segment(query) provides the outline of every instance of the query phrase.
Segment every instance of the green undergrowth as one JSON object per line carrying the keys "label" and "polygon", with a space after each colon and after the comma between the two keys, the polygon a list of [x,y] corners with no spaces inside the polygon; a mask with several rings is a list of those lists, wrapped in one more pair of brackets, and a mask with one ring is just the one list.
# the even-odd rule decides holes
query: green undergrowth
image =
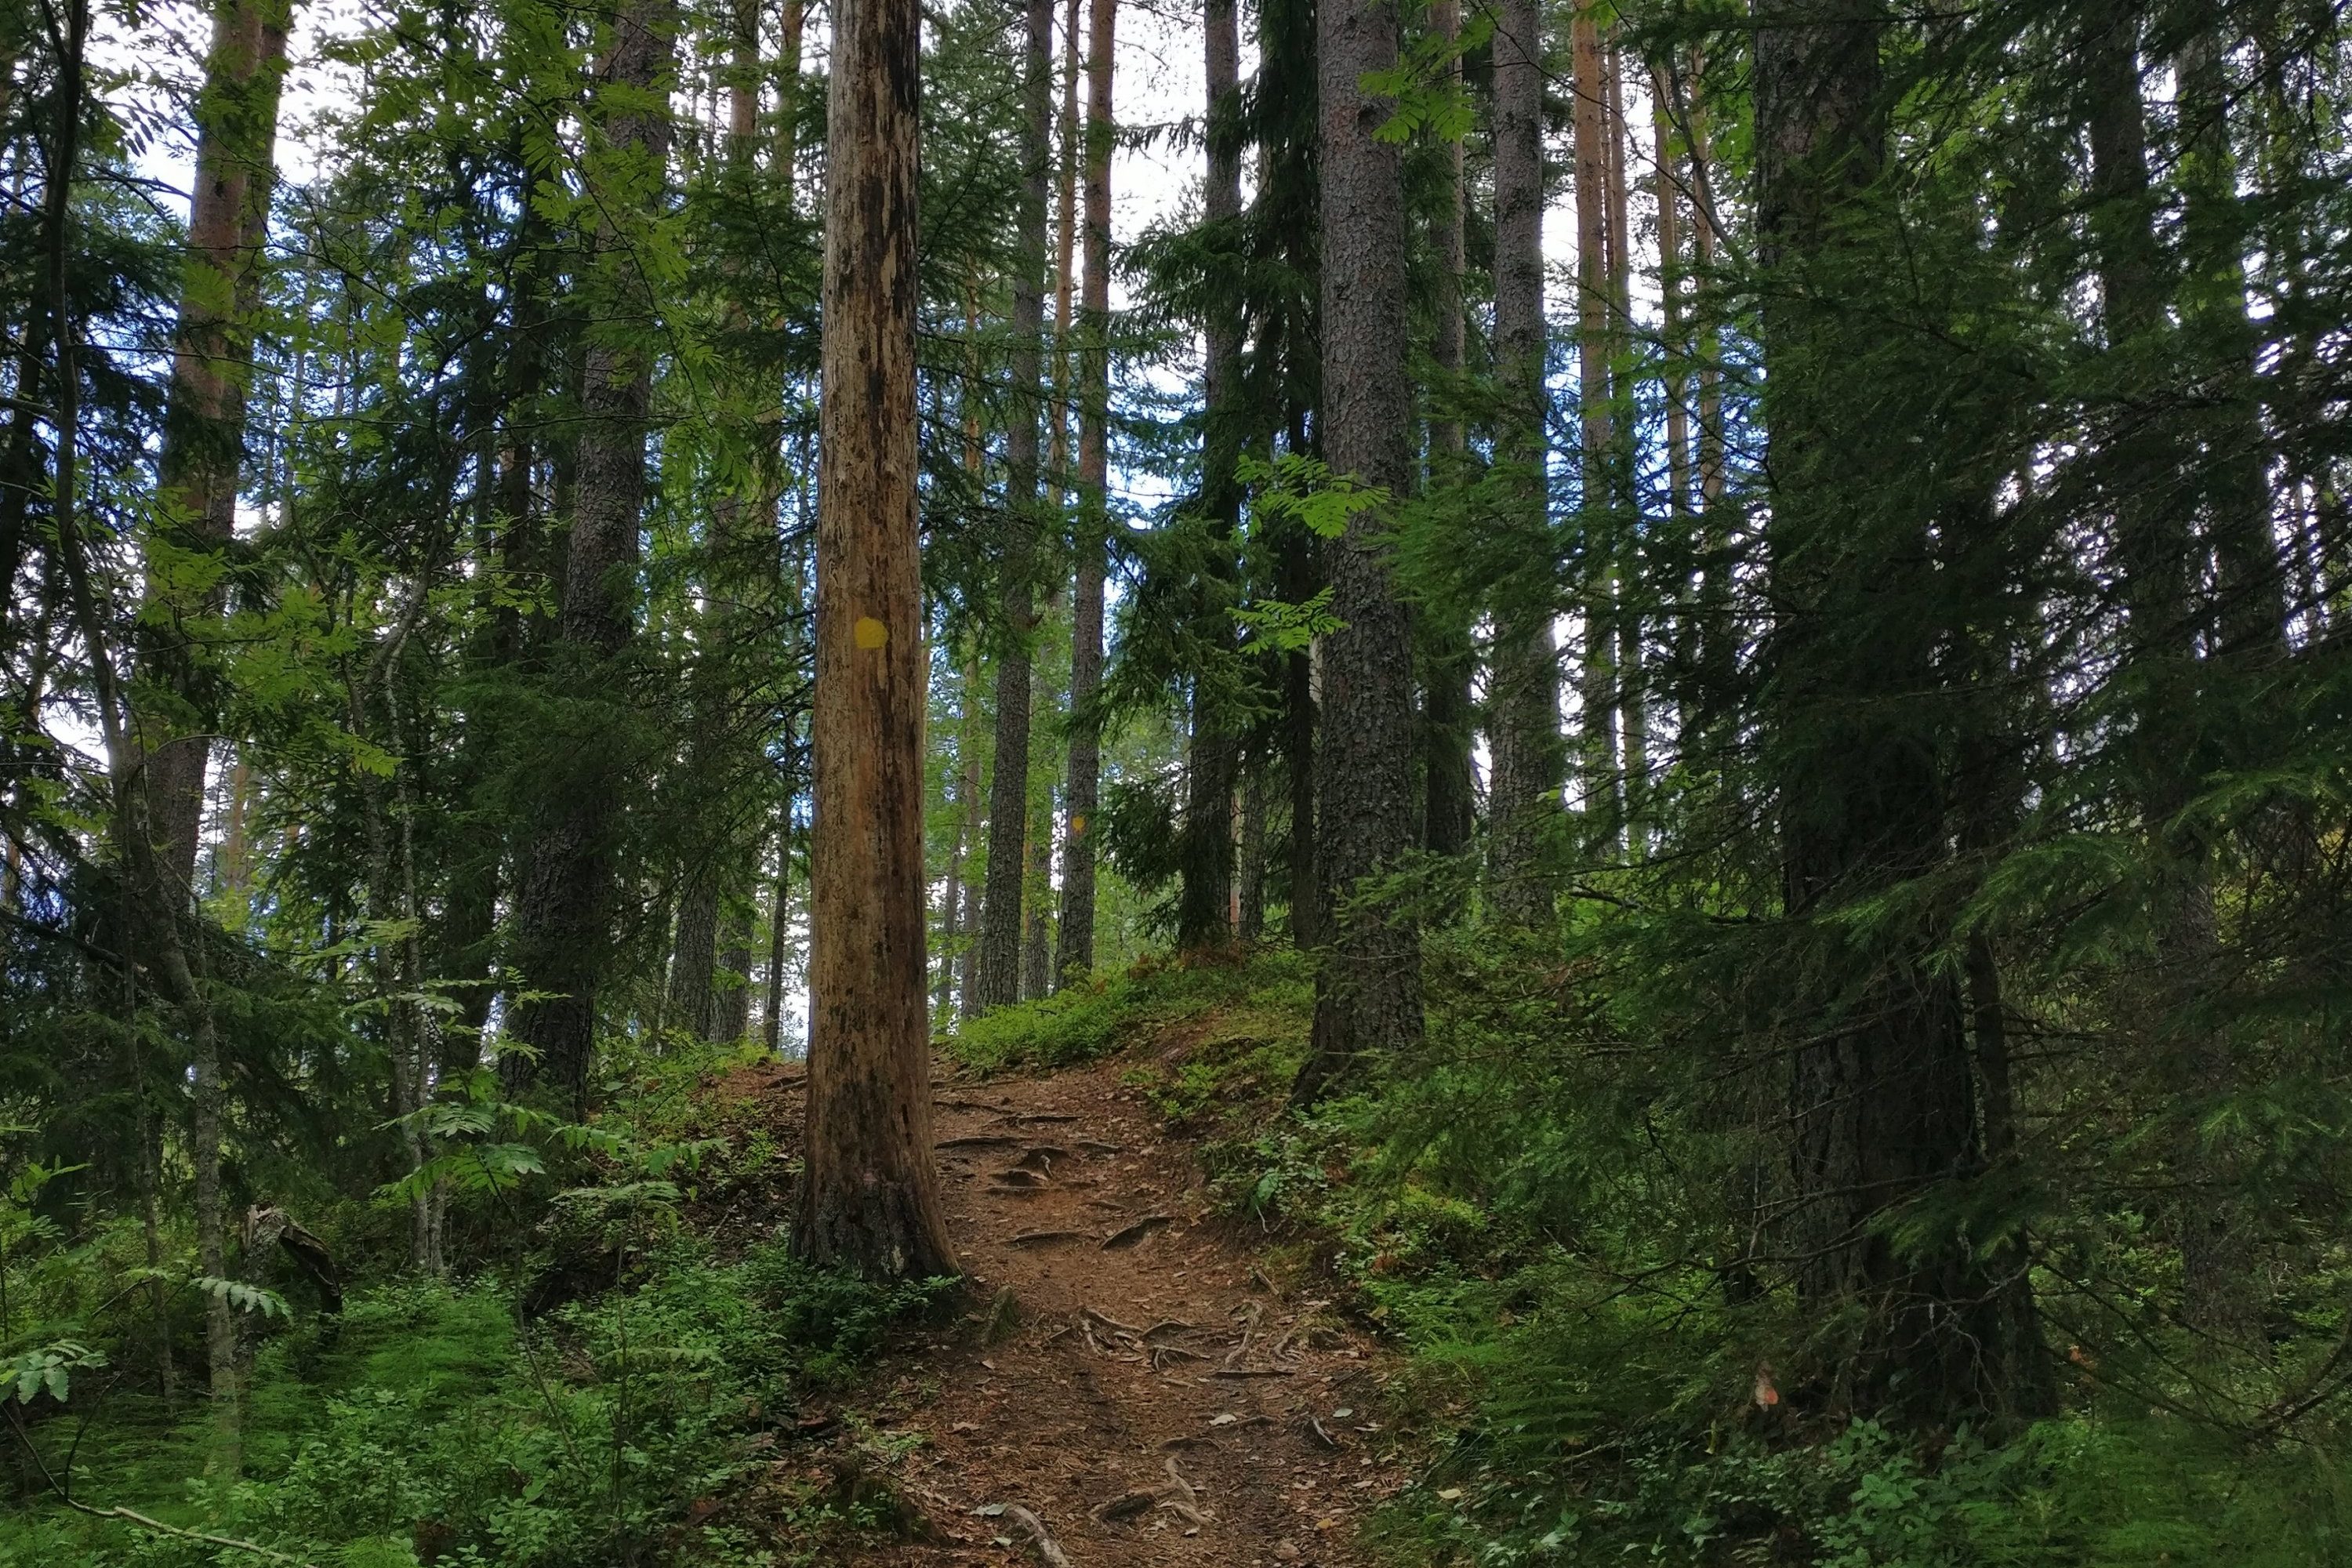
{"label": "green undergrowth", "polygon": [[1269,947],[1234,957],[1189,963],[1148,958],[1119,975],[1105,975],[1046,997],[961,1020],[943,1044],[956,1061],[981,1073],[1067,1067],[1135,1048],[1160,1049],[1196,1066],[1189,1087],[1168,1086],[1181,1096],[1213,1096],[1222,1090],[1212,1079],[1242,1057],[1263,1053],[1249,1068],[1269,1081],[1286,1082],[1304,1056],[1313,984],[1306,963],[1292,949]]}
{"label": "green undergrowth", "polygon": [[[1427,1043],[1416,1056],[1302,1119],[1285,1104],[1313,1008],[1310,974],[1286,954],[1216,971],[1148,968],[1085,994],[1003,1011],[958,1035],[958,1054],[986,1068],[1060,1063],[1124,1048],[1161,1113],[1198,1135],[1218,1201],[1261,1236],[1267,1268],[1377,1327],[1399,1351],[1386,1415],[1419,1476],[1376,1517],[1370,1542],[1385,1562],[1404,1565],[1666,1563],[1696,1568],[1802,1564],[1838,1568],[2290,1568],[2352,1562],[2352,1448],[2325,1422],[2305,1423],[2294,1439],[2247,1440],[2126,1394],[2063,1358],[2058,1415],[2000,1430],[1896,1428],[1852,1416],[1804,1383],[1810,1345],[1829,1331],[1775,1291],[1735,1306],[1713,1259],[1728,1248],[1719,1199],[1755,1150],[1706,1130],[1707,1102],[1690,1066],[1622,1051],[1639,992],[1604,974],[1533,959],[1491,931],[1429,941]],[[2324,1340],[2342,1328],[2333,1315],[2312,1326]]]}
{"label": "green undergrowth", "polygon": [[[166,1407],[147,1373],[143,1340],[84,1314],[83,1359],[57,1387],[6,1387],[16,1496],[0,1516],[0,1568],[174,1568],[272,1558],[66,1507],[42,1478],[43,1468],[90,1508],[133,1510],[163,1526],[230,1538],[318,1567],[406,1568],[433,1563],[481,1568],[730,1568],[834,1562],[853,1537],[898,1525],[897,1504],[856,1457],[878,1437],[863,1428],[862,1381],[896,1324],[948,1300],[945,1282],[885,1289],[795,1261],[780,1234],[750,1240],[709,1224],[741,1194],[769,1193],[786,1173],[760,1126],[679,1085],[716,1082],[728,1064],[644,1064],[633,1101],[585,1130],[558,1126],[541,1134],[491,1106],[472,1142],[449,1113],[443,1146],[504,1179],[453,1191],[453,1226],[511,1237],[472,1278],[444,1281],[376,1272],[350,1288],[341,1314],[262,1291],[239,1325],[253,1347],[236,1445],[194,1396]],[[323,1208],[320,1226],[343,1256],[367,1257],[374,1233],[406,1205],[391,1192],[348,1211]],[[201,1363],[182,1350],[181,1379],[202,1384]],[[66,1341],[62,1318],[40,1331]]]}

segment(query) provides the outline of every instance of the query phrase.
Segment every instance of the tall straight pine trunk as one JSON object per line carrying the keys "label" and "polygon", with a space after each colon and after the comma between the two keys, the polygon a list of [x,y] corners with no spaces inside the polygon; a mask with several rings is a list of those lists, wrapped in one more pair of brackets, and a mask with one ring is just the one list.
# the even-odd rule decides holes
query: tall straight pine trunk
{"label": "tall straight pine trunk", "polygon": [[[291,0],[219,0],[197,110],[196,164],[160,472],[164,521],[147,563],[147,608],[132,693],[132,739],[148,773],[149,816],[169,898],[184,904],[193,892],[212,723],[201,662],[204,628],[218,622],[226,603],[212,572],[188,563],[224,552],[233,537],[274,172],[274,153]],[[183,627],[194,634],[184,642],[162,627]]]}
{"label": "tall straight pine trunk", "polygon": [[1077,556],[1073,603],[1069,749],[1066,793],[1062,903],[1055,969],[1059,984],[1085,979],[1094,970],[1097,894],[1096,822],[1099,802],[1100,721],[1096,710],[1103,667],[1105,553],[1108,544],[1108,283],[1116,0],[1089,0],[1086,121],[1083,165],[1084,211],[1079,337],[1080,345],[1077,501],[1074,542]]}
{"label": "tall straight pine trunk", "polygon": [[919,541],[915,345],[919,291],[916,250],[921,12],[916,0],[850,0],[835,5],[825,200],[811,870],[810,1031],[805,1167],[793,1245],[798,1257],[887,1279],[921,1279],[956,1272],[932,1152],[926,1002],[923,721],[927,698]]}
{"label": "tall straight pine trunk", "polygon": [[[1510,531],[1532,561],[1549,563],[1546,424],[1542,137],[1543,49],[1538,0],[1502,0],[1494,32],[1495,332],[1501,405],[1496,457],[1509,483]],[[1508,924],[1533,925],[1550,918],[1554,895],[1545,865],[1546,847],[1564,776],[1564,742],[1560,733],[1553,600],[1549,573],[1530,573],[1528,583],[1505,584],[1496,607],[1490,701],[1493,750],[1492,847],[1488,900],[1493,916]]]}
{"label": "tall straight pine trunk", "polygon": [[1018,1002],[1021,993],[1032,710],[1032,648],[1040,494],[1039,444],[1041,351],[1052,86],[1053,0],[1026,0],[1023,76],[1024,112],[1020,149],[1024,173],[1018,215],[1017,256],[1013,279],[1006,495],[1003,512],[1008,536],[999,562],[1003,579],[996,697],[995,773],[991,801],[988,866],[981,944],[979,987],[982,1009]]}
{"label": "tall straight pine trunk", "polygon": [[[1312,1051],[1293,1092],[1308,1102],[1376,1058],[1416,1044],[1423,1031],[1419,929],[1414,919],[1370,884],[1414,847],[1412,667],[1410,617],[1385,552],[1391,507],[1385,503],[1354,511],[1330,553],[1331,610],[1341,626],[1322,639],[1322,730],[1318,758],[1317,855],[1329,921],[1318,980]],[[1325,459],[1336,474],[1399,497],[1409,482],[1410,387],[1405,374],[1406,234],[1400,150],[1377,135],[1390,110],[1364,89],[1366,78],[1395,68],[1399,46],[1397,16],[1382,0],[1327,0],[1318,15],[1322,336],[1322,429]]]}
{"label": "tall straight pine trunk", "polygon": [[[1468,625],[1432,619],[1422,626],[1422,646],[1427,652],[1423,672],[1423,847],[1433,856],[1459,856],[1470,848],[1475,830],[1475,799],[1472,739],[1474,658]],[[1467,446],[1464,423],[1452,406],[1461,395],[1456,384],[1465,367],[1465,331],[1463,289],[1466,240],[1465,145],[1460,137],[1445,137],[1440,145],[1445,177],[1433,234],[1437,274],[1430,356],[1442,384],[1435,394],[1441,409],[1430,420],[1429,482],[1433,489],[1466,479]],[[1430,30],[1451,48],[1458,44],[1461,20],[1460,0],[1436,0],[1430,9]],[[1464,73],[1459,56],[1449,53],[1444,70],[1449,86],[1458,88]]]}
{"label": "tall straight pine trunk", "polygon": [[1957,978],[1938,960],[1937,932],[1907,926],[1853,939],[1846,911],[1937,871],[1949,855],[1940,759],[1927,714],[1937,710],[1932,631],[1918,612],[1931,549],[1927,524],[1899,491],[1854,482],[1854,474],[1896,474],[1914,459],[1904,430],[1851,383],[1873,329],[1843,300],[1879,267],[1864,201],[1883,163],[1886,117],[1877,51],[1885,15],[1875,0],[1770,0],[1759,5],[1755,68],[1758,255],[1767,280],[1761,341],[1769,374],[1763,408],[1772,488],[1767,542],[1774,625],[1762,720],[1777,791],[1785,918],[1806,952],[1823,955],[1791,980],[1787,1120],[1790,1181],[1787,1244],[1807,1310],[1835,1329],[1836,1378],[1859,1405],[1898,1405],[1938,1419],[2001,1403],[2002,1340],[2011,1329],[1971,1248],[1957,1237],[1899,1244],[1886,1216],[1927,1190],[1969,1174],[1979,1160],[1969,1045]]}
{"label": "tall straight pine trunk", "polygon": [[[609,958],[615,846],[626,782],[615,754],[591,746],[559,784],[560,798],[545,801],[516,909],[514,955],[523,984],[546,996],[517,1005],[512,1033],[538,1057],[511,1051],[502,1063],[512,1091],[542,1082],[577,1114],[586,1106],[601,974]],[[580,395],[582,435],[554,658],[568,696],[607,716],[625,702],[624,679],[634,633],[635,574],[647,479],[646,444],[654,359],[647,344],[592,336],[585,355]],[[588,179],[606,195],[591,268],[594,308],[616,313],[650,311],[625,225],[650,218],[673,137],[665,89],[674,76],[677,16],[674,0],[632,0],[615,14],[599,64],[598,143],[591,153]]]}

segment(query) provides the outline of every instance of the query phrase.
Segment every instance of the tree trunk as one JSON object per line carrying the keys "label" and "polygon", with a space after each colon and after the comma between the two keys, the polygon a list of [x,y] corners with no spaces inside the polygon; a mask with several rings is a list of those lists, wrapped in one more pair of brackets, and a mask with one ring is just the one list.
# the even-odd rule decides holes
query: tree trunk
{"label": "tree trunk", "polygon": [[144,633],[134,689],[133,742],[150,774],[150,816],[169,896],[181,904],[192,898],[212,723],[201,659],[205,629],[221,616],[226,598],[219,585],[189,586],[189,568],[171,564],[173,555],[217,556],[233,539],[255,329],[259,311],[279,99],[291,14],[290,0],[217,0],[204,88],[196,104],[197,144],[186,261],[159,476],[166,516],[148,563],[146,627],[187,626],[194,633],[184,643],[164,629]]}
{"label": "tree trunk", "polygon": [[[1318,980],[1312,1053],[1293,1091],[1309,1102],[1369,1063],[1418,1042],[1423,1028],[1419,930],[1410,912],[1373,894],[1367,880],[1391,869],[1414,845],[1412,637],[1408,609],[1391,576],[1384,542],[1391,508],[1385,504],[1354,511],[1332,551],[1330,608],[1341,627],[1322,638],[1323,710],[1339,720],[1324,727],[1318,765],[1317,857],[1331,925]],[[1362,87],[1367,76],[1393,69],[1399,54],[1396,15],[1379,0],[1326,0],[1318,15],[1323,448],[1333,473],[1400,497],[1409,476],[1410,389],[1405,374],[1405,210],[1399,149],[1376,135],[1389,111]]]}
{"label": "tree trunk", "polygon": [[991,803],[990,849],[979,980],[982,1009],[1016,1002],[1021,993],[1032,710],[1032,640],[1036,626],[1033,595],[1040,492],[1038,426],[1052,82],[1052,0],[1026,0],[1024,63],[1023,182],[1018,220],[1018,258],[1013,283],[1013,345],[1004,521],[1009,538],[1002,555],[1003,647],[998,664],[996,769]]}
{"label": "tree trunk", "polygon": [[[600,977],[609,956],[614,845],[625,783],[619,757],[592,746],[559,801],[546,803],[516,905],[514,956],[523,984],[549,996],[517,1004],[511,1026],[517,1038],[538,1053],[508,1052],[501,1062],[511,1094],[542,1082],[577,1115],[586,1109]],[[644,346],[590,338],[580,395],[582,436],[557,635],[557,658],[572,696],[607,713],[625,700],[623,679],[634,631],[635,573],[647,474],[646,451],[653,360]],[[646,182],[643,167],[665,168],[673,133],[665,89],[675,75],[676,0],[631,0],[617,15],[599,70],[611,96],[600,111],[602,153],[589,163],[589,183],[609,191],[592,265],[605,308],[651,309],[620,220],[648,218],[660,181]]]}
{"label": "tree trunk", "polygon": [[1242,798],[1236,885],[1236,936],[1244,946],[1255,944],[1263,938],[1266,857],[1267,779],[1263,761],[1246,763]]}
{"label": "tree trunk", "polygon": [[1586,579],[1580,654],[1580,799],[1589,849],[1613,844],[1618,824],[1613,533],[1612,421],[1610,364],[1613,333],[1610,262],[1607,90],[1600,34],[1591,0],[1580,0],[1571,26],[1574,157],[1573,183],[1578,225],[1577,250],[1580,510],[1591,562]]}
{"label": "tree trunk", "polygon": [[[1475,664],[1468,626],[1431,618],[1423,625],[1423,645],[1428,653],[1423,680],[1423,847],[1433,856],[1453,857],[1468,851],[1475,830],[1472,684]],[[1464,140],[1446,136],[1439,147],[1445,171],[1445,185],[1434,230],[1437,273],[1430,356],[1442,382],[1437,395],[1442,411],[1430,424],[1430,480],[1433,488],[1463,482],[1466,459],[1465,428],[1452,406],[1462,396],[1458,384],[1465,363],[1465,322],[1461,286],[1465,265],[1466,189]],[[1431,6],[1430,27],[1451,49],[1458,41],[1461,16],[1460,0],[1438,0]],[[1458,91],[1464,72],[1458,54],[1449,53],[1445,71],[1448,86]]]}
{"label": "tree trunk", "polygon": [[1110,241],[1110,157],[1115,132],[1113,111],[1116,0],[1090,0],[1088,12],[1087,97],[1084,168],[1084,222],[1080,322],[1082,351],[1076,544],[1077,557],[1073,604],[1070,742],[1066,779],[1064,879],[1056,973],[1059,983],[1084,981],[1094,969],[1097,868],[1094,832],[1099,805],[1100,721],[1096,711],[1103,666],[1105,551],[1108,544],[1108,262]]}
{"label": "tree trunk", "polygon": [[[1527,541],[1528,557],[1547,564],[1555,554],[1549,545],[1546,421],[1542,137],[1543,52],[1540,9],[1537,0],[1502,0],[1494,33],[1495,349],[1503,405],[1496,456],[1511,483],[1509,530]],[[1544,862],[1564,772],[1549,574],[1530,573],[1531,584],[1506,584],[1496,605],[1489,702],[1493,755],[1489,909],[1497,921],[1523,926],[1549,921],[1553,912],[1553,885]]]}
{"label": "tree trunk", "polygon": [[[1651,72],[1653,144],[1664,365],[1663,383],[1667,462],[1666,527],[1676,554],[1685,547],[1682,542],[1693,526],[1689,356],[1685,314],[1681,192],[1676,174],[1665,72],[1654,68]],[[1693,609],[1696,586],[1685,574],[1675,585],[1671,648],[1678,694],[1684,698],[1677,710],[1676,736],[1690,733],[1696,716],[1686,692],[1699,651],[1699,618]]]}
{"label": "tree trunk", "polygon": [[765,981],[762,1023],[762,1044],[770,1054],[779,1053],[782,1045],[782,1026],[785,991],[785,968],[788,957],[790,918],[790,873],[793,853],[791,804],[788,796],[777,836],[777,866],[772,891],[770,943]]}
{"label": "tree trunk", "polygon": [[1624,67],[1613,27],[1605,56],[1607,85],[1612,392],[1613,422],[1611,464],[1613,498],[1612,522],[1622,521],[1622,533],[1612,529],[1619,593],[1615,608],[1616,653],[1614,705],[1623,752],[1619,794],[1622,821],[1620,836],[1629,852],[1638,851],[1640,811],[1648,773],[1644,626],[1641,595],[1648,577],[1641,562],[1634,399],[1623,364],[1630,358],[1632,321],[1632,236],[1627,164],[1631,131],[1623,107]]}
{"label": "tree trunk", "polygon": [[800,1258],[885,1279],[920,1279],[957,1272],[932,1156],[925,949],[923,614],[919,554],[916,357],[920,9],[914,0],[866,0],[835,8],[829,108],[824,281],[811,887],[810,1029],[805,1165],[793,1247]]}
{"label": "tree trunk", "polygon": [[1926,521],[1853,483],[1854,465],[1890,474],[1910,461],[1906,436],[1836,371],[1863,353],[1871,328],[1836,295],[1879,258],[1844,216],[1881,167],[1885,130],[1877,48],[1885,17],[1875,0],[1766,0],[1756,8],[1757,228],[1768,289],[1761,340],[1769,373],[1764,412],[1773,489],[1768,532],[1775,637],[1766,719],[1777,778],[1786,915],[1793,923],[1832,922],[1840,964],[1791,984],[1798,1039],[1790,1048],[1791,1226],[1799,1294],[1815,1317],[1845,1323],[1836,1379],[1857,1405],[1895,1405],[1940,1420],[2000,1404],[2005,1321],[1965,1241],[1898,1247],[1884,1217],[1927,1189],[1965,1176],[1979,1160],[1963,999],[1931,930],[1853,942],[1842,912],[1937,869],[1948,854],[1939,759],[1926,721],[1894,721],[1931,699],[1933,629],[1892,606],[1920,595],[1930,551]]}

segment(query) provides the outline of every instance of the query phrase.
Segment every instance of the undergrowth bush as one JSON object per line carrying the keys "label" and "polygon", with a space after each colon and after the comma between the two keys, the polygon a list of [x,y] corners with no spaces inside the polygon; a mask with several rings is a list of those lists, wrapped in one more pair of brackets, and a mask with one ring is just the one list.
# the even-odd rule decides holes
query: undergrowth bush
{"label": "undergrowth bush", "polygon": [[[628,1286],[557,1308],[525,1334],[517,1331],[511,1294],[499,1283],[394,1282],[355,1291],[340,1319],[309,1315],[258,1352],[247,1395],[241,1478],[227,1483],[206,1474],[219,1449],[205,1416],[149,1399],[93,1407],[84,1428],[63,1417],[33,1431],[53,1470],[70,1465],[75,1496],[101,1507],[129,1506],[171,1525],[251,1541],[311,1562],[400,1565],[434,1562],[522,1568],[593,1563],[744,1564],[817,1561],[822,1542],[850,1523],[814,1488],[764,1499],[757,1518],[737,1517],[727,1502],[788,1443],[804,1401],[838,1393],[879,1349],[889,1325],[938,1298],[941,1286],[883,1288],[808,1268],[774,1241],[722,1263],[698,1238],[681,1233],[631,1268]],[[39,1499],[0,1531],[0,1564],[13,1568],[188,1568],[222,1560],[218,1547],[77,1514]]]}
{"label": "undergrowth bush", "polygon": [[1236,960],[1183,963],[1147,959],[1121,975],[1102,975],[1045,998],[992,1010],[981,1017],[961,1019],[944,1043],[956,1060],[975,1070],[992,1072],[1024,1067],[1050,1068],[1090,1061],[1236,1009],[1247,1010],[1286,1038],[1295,1035],[1303,1051],[1303,1020],[1312,1003],[1312,980],[1303,957],[1286,947],[1255,950]]}

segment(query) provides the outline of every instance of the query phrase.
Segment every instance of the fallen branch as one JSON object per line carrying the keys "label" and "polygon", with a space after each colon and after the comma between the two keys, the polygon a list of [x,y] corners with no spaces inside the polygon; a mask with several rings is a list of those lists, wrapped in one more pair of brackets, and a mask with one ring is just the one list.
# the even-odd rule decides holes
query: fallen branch
{"label": "fallen branch", "polygon": [[1037,1515],[1024,1506],[1015,1503],[1003,1504],[1003,1517],[1017,1526],[1027,1534],[1041,1561],[1050,1568],[1075,1568],[1075,1564],[1054,1539]]}

